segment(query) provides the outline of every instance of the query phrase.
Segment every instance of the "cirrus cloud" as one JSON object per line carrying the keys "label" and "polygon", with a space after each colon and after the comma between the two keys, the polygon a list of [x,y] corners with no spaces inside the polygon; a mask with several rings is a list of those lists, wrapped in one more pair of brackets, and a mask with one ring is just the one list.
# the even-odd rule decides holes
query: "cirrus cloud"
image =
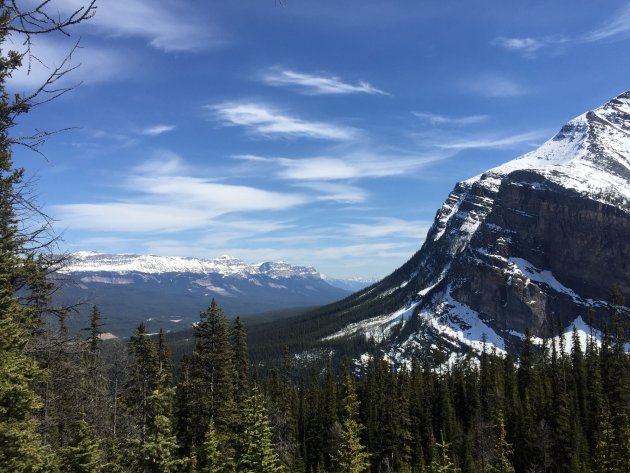
{"label": "cirrus cloud", "polygon": [[335,76],[319,75],[302,73],[286,69],[273,68],[262,75],[262,80],[267,84],[273,86],[285,86],[298,88],[303,93],[309,95],[328,95],[351,94],[390,95],[365,81],[361,81],[356,84],[351,84],[343,81]]}
{"label": "cirrus cloud", "polygon": [[348,127],[315,121],[309,121],[290,116],[264,104],[252,103],[225,102],[220,104],[206,106],[206,109],[213,111],[217,119],[226,125],[233,126],[240,126],[246,128],[249,132],[266,137],[300,137],[338,141],[347,141],[355,138],[358,134],[356,129]]}

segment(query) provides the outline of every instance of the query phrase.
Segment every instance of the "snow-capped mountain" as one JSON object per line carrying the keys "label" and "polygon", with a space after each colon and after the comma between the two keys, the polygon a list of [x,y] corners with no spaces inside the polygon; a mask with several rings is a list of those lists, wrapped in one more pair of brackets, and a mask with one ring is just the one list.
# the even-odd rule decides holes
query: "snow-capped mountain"
{"label": "snow-capped mountain", "polygon": [[625,92],[601,107],[571,120],[552,138],[534,151],[482,174],[457,184],[440,209],[421,249],[404,265],[382,281],[344,300],[318,312],[322,320],[330,320],[331,332],[323,341],[355,336],[371,338],[382,343],[394,357],[405,357],[415,350],[433,343],[437,331],[456,348],[479,350],[485,340],[500,349],[519,343],[527,329],[537,336],[546,336],[559,325],[565,330],[577,320],[582,326],[593,310],[595,319],[605,316],[607,301],[614,286],[618,286],[626,301],[630,301],[630,92]]}
{"label": "snow-capped mountain", "polygon": [[292,266],[284,262],[267,262],[255,264],[248,264],[237,258],[226,255],[221,256],[215,259],[200,259],[181,257],[131,254],[106,254],[94,252],[78,252],[70,255],[70,259],[60,272],[65,273],[78,273],[111,272],[122,274],[132,273],[155,274],[175,273],[214,274],[243,278],[264,275],[274,279],[285,278],[321,278],[321,274],[311,267]]}
{"label": "snow-capped mountain", "polygon": [[70,255],[66,265],[56,274],[61,287],[58,297],[61,301],[71,303],[81,300],[86,302],[85,311],[94,303],[99,306],[109,324],[108,331],[126,335],[141,320],[147,320],[152,328],[163,327],[167,329],[185,328],[198,319],[199,312],[206,308],[213,297],[231,315],[257,313],[280,309],[321,305],[343,298],[352,292],[344,287],[336,287],[344,281],[328,280],[312,267],[296,266],[283,262],[246,263],[236,257],[224,256],[214,259],[200,259],[179,257],[127,254],[108,254],[92,252],[78,252]]}

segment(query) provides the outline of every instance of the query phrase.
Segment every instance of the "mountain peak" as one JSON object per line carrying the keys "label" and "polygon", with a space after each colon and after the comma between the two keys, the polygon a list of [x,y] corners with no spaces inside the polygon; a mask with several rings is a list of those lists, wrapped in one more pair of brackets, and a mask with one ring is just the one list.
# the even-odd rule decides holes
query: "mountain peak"
{"label": "mountain peak", "polygon": [[[377,341],[396,359],[404,358],[418,350],[430,347],[438,333],[450,346],[464,350],[482,351],[488,342],[499,349],[520,344],[526,331],[541,337],[549,336],[559,323],[568,328],[581,316],[584,321],[593,310],[593,320],[606,317],[606,303],[612,287],[618,287],[625,299],[630,301],[630,283],[626,261],[630,248],[630,92],[624,92],[609,102],[566,123],[557,134],[535,150],[466,181],[457,184],[439,211],[422,247],[409,261],[378,283],[335,305],[318,311],[322,325],[329,320],[332,333],[322,340],[359,336]],[[339,318],[346,322],[340,330]]]}
{"label": "mountain peak", "polygon": [[558,133],[535,150],[466,181],[461,184],[467,186],[477,183],[494,192],[504,177],[517,171],[527,171],[529,183],[534,182],[538,175],[539,180],[554,184],[606,203],[623,201],[630,209],[630,91],[621,94],[597,109],[585,113],[571,120],[562,127]]}

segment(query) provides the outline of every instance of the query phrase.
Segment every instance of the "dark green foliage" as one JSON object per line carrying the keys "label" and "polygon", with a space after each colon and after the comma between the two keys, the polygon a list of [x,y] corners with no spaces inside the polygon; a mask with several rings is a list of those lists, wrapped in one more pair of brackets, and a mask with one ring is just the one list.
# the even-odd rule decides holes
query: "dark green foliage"
{"label": "dark green foliage", "polygon": [[279,459],[273,449],[271,428],[268,421],[266,409],[263,396],[259,393],[257,388],[254,388],[251,395],[246,399],[243,412],[244,428],[242,441],[243,445],[242,451],[237,460],[237,471],[240,473],[280,473],[282,470]]}
{"label": "dark green foliage", "polygon": [[[235,384],[237,377],[235,366],[234,352],[231,344],[229,323],[223,311],[213,299],[208,309],[200,314],[200,320],[194,329],[195,346],[190,364],[189,384],[190,394],[187,407],[177,403],[181,413],[189,416],[188,420],[182,418],[178,422],[178,430],[182,435],[182,427],[185,423],[189,429],[183,438],[184,443],[190,443],[191,448],[198,449],[204,440],[208,427],[212,423],[216,431],[222,449],[226,472],[230,470],[236,453],[239,418],[237,411]],[[190,454],[190,450],[183,453]]]}
{"label": "dark green foliage", "polygon": [[75,432],[68,446],[63,449],[63,454],[64,472],[71,473],[97,473],[101,471],[101,466],[103,463],[103,453],[101,449],[101,441],[94,436],[94,431],[86,421],[83,414],[75,425]]}
{"label": "dark green foliage", "polygon": [[342,415],[341,432],[337,448],[333,458],[334,471],[340,473],[362,473],[368,470],[370,465],[369,459],[370,455],[366,451],[365,447],[361,443],[360,435],[363,428],[359,421],[359,403],[357,395],[355,391],[354,383],[350,375],[346,373],[342,387],[343,391],[343,397],[341,402],[342,408]]}

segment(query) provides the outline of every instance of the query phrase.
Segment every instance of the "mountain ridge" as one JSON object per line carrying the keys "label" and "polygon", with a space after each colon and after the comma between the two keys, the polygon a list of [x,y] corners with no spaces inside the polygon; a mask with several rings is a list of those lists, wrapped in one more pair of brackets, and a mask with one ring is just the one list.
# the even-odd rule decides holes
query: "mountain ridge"
{"label": "mountain ridge", "polygon": [[321,328],[322,341],[360,336],[373,340],[395,358],[406,358],[416,351],[431,346],[439,333],[453,349],[479,351],[485,342],[501,350],[519,345],[526,330],[542,338],[553,334],[557,326],[567,327],[576,320],[588,320],[591,310],[598,321],[604,319],[611,288],[617,285],[626,300],[630,300],[630,126],[630,92],[624,92],[599,108],[581,115],[565,124],[556,135],[535,150],[456,185],[436,215],[423,246],[403,265],[378,283],[333,305],[315,311],[303,320],[328,321],[329,333]]}
{"label": "mountain ridge", "polygon": [[311,267],[290,265],[284,262],[268,262],[249,264],[237,258],[225,255],[212,259],[132,254],[115,254],[83,251],[69,254],[66,263],[54,276],[60,287],[56,301],[73,305],[78,301],[84,302],[80,309],[85,315],[93,304],[98,305],[109,325],[108,330],[118,335],[127,335],[140,320],[145,320],[153,331],[162,326],[165,330],[181,330],[197,320],[199,312],[207,307],[213,297],[231,315],[249,315],[279,310],[313,307],[341,299],[367,283],[329,278]]}

